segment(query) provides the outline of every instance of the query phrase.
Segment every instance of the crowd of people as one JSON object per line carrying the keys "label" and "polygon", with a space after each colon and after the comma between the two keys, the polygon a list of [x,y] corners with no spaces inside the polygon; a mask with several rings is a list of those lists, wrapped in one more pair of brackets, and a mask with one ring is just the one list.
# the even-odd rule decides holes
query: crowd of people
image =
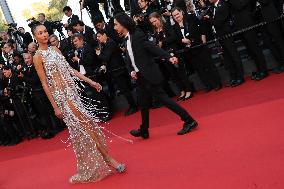
{"label": "crowd of people", "polygon": [[[131,57],[128,57],[125,38],[115,30],[113,15],[126,11],[133,19],[137,29],[141,31],[150,42],[178,58],[178,64],[172,64],[169,60],[155,58],[155,62],[159,67],[164,76],[163,89],[169,97],[177,97],[178,101],[185,101],[193,97],[195,90],[193,83],[189,78],[190,74],[196,73],[203,85],[206,92],[221,90],[223,84],[217,68],[212,59],[212,49],[206,45],[195,48],[194,47],[215,38],[246,28],[263,21],[268,21],[278,18],[283,12],[283,0],[196,0],[192,1],[178,0],[132,0],[126,3],[125,10],[115,1],[111,4],[105,4],[109,6],[105,13],[108,23],[100,11],[98,3],[87,0],[83,0],[81,8],[88,8],[94,28],[87,26],[78,16],[73,14],[69,6],[64,7],[63,12],[69,18],[67,23],[62,24],[46,21],[44,13],[40,13],[37,20],[31,22],[39,22],[47,28],[50,46],[54,46],[59,49],[72,68],[89,78],[103,84],[104,90],[99,93],[86,83],[82,82],[79,89],[82,94],[90,98],[94,104],[102,110],[98,114],[101,121],[109,121],[113,112],[113,99],[118,95],[124,96],[128,104],[125,116],[132,115],[138,111],[140,104],[135,95],[135,76],[130,73]],[[31,139],[39,136],[44,139],[52,138],[65,127],[64,123],[54,115],[54,111],[43,89],[33,63],[33,59],[38,47],[31,34],[22,27],[11,26],[8,30],[1,33],[0,80],[0,145],[15,145],[25,139]],[[279,73],[284,72],[284,27],[283,20],[278,20],[258,29],[241,33],[237,38],[242,40],[249,56],[253,59],[257,70],[250,75],[252,80],[260,81],[269,75],[263,51],[263,47],[269,48],[279,65],[272,72]],[[218,42],[222,56],[223,63],[230,76],[229,86],[236,87],[245,82],[242,61],[235,43],[235,38],[227,38]],[[154,97],[150,106],[156,108],[161,106],[160,102]],[[67,32],[67,38],[62,33],[60,27],[65,28]],[[179,92],[174,91],[170,83],[174,84]],[[57,29],[59,35],[54,34]]]}

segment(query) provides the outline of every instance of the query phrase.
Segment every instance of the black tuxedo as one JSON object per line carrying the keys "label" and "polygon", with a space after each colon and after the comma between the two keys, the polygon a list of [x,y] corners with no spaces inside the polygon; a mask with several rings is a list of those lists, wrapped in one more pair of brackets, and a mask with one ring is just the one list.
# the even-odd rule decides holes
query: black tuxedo
{"label": "black tuxedo", "polygon": [[27,48],[30,43],[33,42],[33,39],[30,33],[28,32],[22,33],[18,31],[17,33],[16,31],[17,34],[21,36],[23,40],[23,44],[25,45],[24,48]]}
{"label": "black tuxedo", "polygon": [[[171,77],[178,87],[180,91],[183,91],[188,92],[192,91],[192,83],[190,82],[186,73],[185,64],[180,55],[179,58],[179,64],[177,67],[173,65],[168,61],[160,61],[159,65],[163,74],[166,78],[170,78]],[[158,33],[156,32],[154,36],[158,45],[159,42],[162,42],[162,49],[166,50],[166,51],[183,49],[183,47],[179,40],[178,40],[176,32],[173,27],[167,24],[165,24],[162,31]],[[169,88],[169,85],[164,87]],[[166,90],[169,91],[169,89]]]}
{"label": "black tuxedo", "polygon": [[[255,24],[252,14],[253,5],[252,0],[231,0],[229,1],[231,9],[235,19],[234,19],[237,29],[242,29],[251,26]],[[261,49],[258,44],[257,33],[253,30],[249,31],[242,34],[243,40],[244,38],[243,42],[247,48],[249,53],[251,54],[255,61],[256,67],[257,67],[257,71],[262,72],[266,72],[267,70],[265,58],[263,54]]]}
{"label": "black tuxedo", "polygon": [[[183,121],[188,122],[193,122],[192,117],[182,108],[167,96],[161,86],[163,79],[162,73],[159,68],[154,59],[157,58],[168,60],[170,56],[167,52],[157,47],[152,43],[147,40],[145,36],[140,30],[136,29],[136,31],[130,33],[130,41],[133,53],[134,58],[134,62],[129,61],[130,63],[131,70],[134,71],[132,64],[135,64],[139,71],[137,73],[138,93],[138,97],[141,109],[142,120],[141,131],[146,132],[149,126],[149,108],[152,101],[152,97],[154,97],[162,103],[168,108],[180,116]],[[128,56],[129,58],[129,52],[127,52]]]}
{"label": "black tuxedo", "polygon": [[93,28],[90,27],[85,25],[85,29],[82,34],[83,34],[84,38],[84,41],[89,44],[89,45],[93,47],[93,49],[97,46],[97,42],[94,37],[95,35],[94,30],[93,32]]}
{"label": "black tuxedo", "polygon": [[54,28],[53,24],[51,22],[47,21],[46,20],[43,24],[46,28],[48,32],[49,36],[50,35],[54,34],[53,28]]}
{"label": "black tuxedo", "polygon": [[52,134],[53,130],[53,126],[54,124],[54,129],[57,128],[57,129],[62,126],[58,118],[55,116],[54,111],[49,100],[48,99],[42,87],[42,85],[34,66],[33,65],[25,68],[25,72],[22,74],[24,74],[23,81],[25,81],[27,85],[31,90],[31,102],[32,106],[40,120],[40,125],[43,132],[46,132]]}
{"label": "black tuxedo", "polygon": [[[190,51],[185,54],[185,59],[190,63],[197,72],[199,76],[205,87],[209,89],[214,88],[220,86],[220,77],[216,68],[212,61],[210,49],[206,46],[198,48],[189,50]],[[184,37],[191,41],[191,46],[202,44],[202,35],[205,35],[203,30],[202,29],[201,24],[197,17],[194,15],[188,15],[184,17],[183,27],[184,25],[184,35],[186,36],[183,36],[181,29],[178,23],[177,22],[174,26],[177,36],[177,42],[178,40],[181,44]]]}
{"label": "black tuxedo", "polygon": [[69,17],[67,21],[68,25],[72,25],[72,23],[74,23],[79,20],[80,20],[78,16],[73,14],[72,13],[71,17]]}
{"label": "black tuxedo", "polygon": [[[271,50],[278,60],[280,64],[280,66],[284,65],[284,40],[279,23],[281,22],[275,22],[270,24],[269,24],[265,27],[266,31],[269,35],[267,40],[269,40],[272,46]],[[261,5],[262,9],[261,10],[262,16],[265,22],[266,21],[270,21],[274,19],[279,17],[280,15],[277,11],[277,10],[274,4],[271,0],[258,0],[258,1]]]}
{"label": "black tuxedo", "polygon": [[106,43],[102,45],[101,54],[99,55],[99,59],[106,65],[107,69],[107,75],[109,79],[110,80],[111,80],[116,84],[118,88],[125,97],[127,100],[130,107],[136,107],[136,104],[134,99],[131,93],[131,81],[127,71],[126,65],[122,56],[122,52],[120,48],[112,39],[108,39]]}
{"label": "black tuxedo", "polygon": [[84,66],[84,67],[86,71],[86,76],[93,76],[95,74],[95,70],[101,66],[101,61],[99,60],[97,55],[96,55],[95,51],[89,44],[85,43],[82,49],[79,50],[79,56],[80,60],[79,64]]}
{"label": "black tuxedo", "polygon": [[[231,80],[242,79],[244,78],[242,63],[235,44],[233,38],[229,38],[221,41],[220,42],[223,48],[223,55],[225,60],[225,64],[230,74]],[[220,0],[218,4],[215,8],[215,15],[211,15],[209,21],[212,25],[216,31],[216,36],[221,36],[227,34],[231,32],[230,19],[230,10],[227,3],[223,0]]]}

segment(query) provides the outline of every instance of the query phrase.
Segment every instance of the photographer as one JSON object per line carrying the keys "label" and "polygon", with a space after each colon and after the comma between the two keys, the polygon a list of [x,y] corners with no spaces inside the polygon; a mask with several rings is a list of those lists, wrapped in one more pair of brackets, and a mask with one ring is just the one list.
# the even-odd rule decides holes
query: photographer
{"label": "photographer", "polygon": [[14,47],[12,43],[10,42],[8,42],[4,44],[3,49],[4,56],[6,60],[5,61],[5,65],[8,65],[12,66],[13,64],[13,57]]}
{"label": "photographer", "polygon": [[73,30],[78,33],[82,34],[84,38],[84,41],[90,45],[90,46],[95,47],[97,46],[97,42],[96,42],[94,37],[95,35],[94,30],[93,32],[93,28],[90,27],[85,25],[83,21],[79,20],[75,22],[72,25]]}
{"label": "photographer", "polygon": [[25,29],[23,27],[19,27],[17,31],[16,28],[14,31],[16,32],[14,33],[22,37],[23,41],[23,47],[25,50],[32,41],[33,43],[33,39],[30,33],[29,32],[25,32]]}
{"label": "photographer", "polygon": [[86,8],[89,13],[90,13],[92,22],[94,22],[92,21],[98,18],[101,18],[102,17],[103,19],[103,15],[99,8],[99,5],[100,1],[98,0],[80,0],[80,6],[81,4],[80,8],[81,10],[85,8]]}
{"label": "photographer", "polygon": [[98,31],[99,30],[104,30],[106,32],[107,36],[111,38],[113,40],[118,44],[122,42],[122,40],[119,36],[117,32],[114,30],[114,26],[113,19],[112,20],[111,19],[109,23],[105,23],[104,19],[102,18],[97,18],[94,22],[95,29]]}
{"label": "photographer", "polygon": [[49,38],[50,45],[53,46],[57,47],[61,52],[67,61],[68,59],[69,61],[68,54],[73,48],[73,46],[71,42],[71,38],[70,41],[67,39],[66,39],[59,41],[58,37],[54,34],[52,35],[50,35]]}
{"label": "photographer", "polygon": [[67,23],[64,24],[64,28],[66,29],[70,29],[70,27],[72,24],[73,23],[79,20],[79,17],[78,16],[73,14],[72,11],[72,10],[69,6],[65,6],[63,9],[63,11],[66,17],[67,16],[68,18]]}
{"label": "photographer", "polygon": [[53,28],[54,30],[53,24],[51,22],[47,21],[44,13],[39,13],[38,16],[38,21],[45,26],[47,30],[49,35],[52,35],[54,33]]}
{"label": "photographer", "polygon": [[12,72],[12,69],[8,66],[4,66],[3,71],[4,77],[2,81],[3,95],[5,103],[5,108],[6,122],[10,125],[16,125],[15,130],[17,130],[18,134],[27,138],[27,139],[31,139],[36,137],[37,135],[35,130],[32,124],[29,113],[26,106],[26,101],[27,89],[23,84],[22,80],[18,78],[18,76]]}
{"label": "photographer", "polygon": [[[75,33],[72,37],[72,41],[79,55],[75,55],[72,59],[74,62],[78,62],[80,66],[80,73],[81,73],[87,77],[88,77],[97,82],[98,82],[102,83],[103,71],[101,68],[102,64],[95,52],[93,48],[89,44],[85,42],[84,37],[82,34]],[[93,101],[98,107],[98,109],[105,109],[106,113],[101,112],[99,116],[102,121],[106,121],[110,119],[108,102],[105,95],[101,92],[99,93],[87,84],[83,84],[86,85],[85,90],[85,94],[91,93],[91,97],[89,97],[95,101]]]}
{"label": "photographer", "polygon": [[112,39],[108,37],[106,31],[104,30],[99,30],[96,35],[98,40],[102,47],[101,48],[96,50],[96,53],[101,61],[103,62],[103,66],[100,67],[105,71],[107,75],[117,86],[128,102],[129,108],[125,113],[125,116],[128,116],[138,111],[138,109],[134,99],[131,93],[131,80],[128,74],[127,70],[126,65],[122,56],[122,52],[119,46]]}
{"label": "photographer", "polygon": [[[215,66],[212,61],[211,56],[210,49],[206,46],[195,48],[196,49],[190,49],[186,52],[185,56],[186,61],[191,64],[197,73],[200,79],[205,87],[205,91],[211,91],[212,89],[219,90],[221,87],[221,83],[219,74]],[[188,48],[197,45],[201,44],[206,43],[206,37],[203,32],[199,21],[195,15],[184,15],[183,11],[179,8],[173,8],[172,11],[172,15],[176,23],[175,22],[174,28],[176,32],[178,40],[183,46]]]}
{"label": "photographer", "polygon": [[148,19],[150,14],[155,11],[150,7],[149,6],[149,0],[138,0],[138,4],[139,8],[138,14],[134,15],[133,18],[133,19],[139,28],[146,34],[152,33],[152,29],[151,27]]}
{"label": "photographer", "polygon": [[54,137],[55,133],[60,130],[62,130],[62,127],[58,119],[55,115],[52,107],[43,89],[40,81],[34,66],[33,64],[33,60],[32,55],[28,53],[24,53],[23,56],[24,56],[25,64],[25,68],[23,72],[23,81],[25,81],[29,87],[31,91],[31,102],[32,106],[35,111],[36,114],[39,119],[39,123],[40,123],[37,129],[40,130],[40,134],[41,138],[46,139],[48,139]]}
{"label": "photographer", "polygon": [[38,46],[35,42],[31,42],[28,46],[28,53],[32,54],[32,56],[34,56],[36,51],[37,51],[38,47]]}

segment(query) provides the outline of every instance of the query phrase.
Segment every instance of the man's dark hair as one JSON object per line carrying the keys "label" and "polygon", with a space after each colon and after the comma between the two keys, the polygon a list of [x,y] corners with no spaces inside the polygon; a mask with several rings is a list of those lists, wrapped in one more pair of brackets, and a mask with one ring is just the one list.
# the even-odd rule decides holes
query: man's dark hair
{"label": "man's dark hair", "polygon": [[84,26],[85,25],[83,21],[79,20],[75,21],[71,24],[72,28],[73,26],[77,26],[79,23],[80,26]]}
{"label": "man's dark hair", "polygon": [[63,12],[68,11],[68,12],[73,10],[71,8],[70,6],[66,6],[63,8]]}
{"label": "man's dark hair", "polygon": [[100,16],[95,18],[92,20],[92,21],[94,25],[98,24],[99,23],[104,23],[104,18]]}
{"label": "man's dark hair", "polygon": [[105,33],[107,36],[106,30],[103,29],[97,30],[96,36],[98,34],[104,35]]}
{"label": "man's dark hair", "polygon": [[72,42],[75,38],[79,38],[77,39],[81,40],[83,39],[84,41],[84,36],[83,35],[79,33],[74,33],[76,34],[73,34],[72,38],[71,36]]}
{"label": "man's dark hair", "polygon": [[38,16],[40,16],[40,15],[44,17],[46,17],[44,13],[39,13]]}
{"label": "man's dark hair", "polygon": [[24,27],[18,27],[18,29],[24,29],[25,31]]}
{"label": "man's dark hair", "polygon": [[7,65],[4,65],[2,68],[2,70],[12,70],[11,66]]}
{"label": "man's dark hair", "polygon": [[175,7],[173,8],[172,8],[170,12],[172,13],[177,10],[178,11],[184,13],[182,9],[179,7]]}
{"label": "man's dark hair", "polygon": [[127,13],[122,12],[117,14],[114,17],[115,20],[124,27],[131,33],[135,31],[136,25],[136,24],[133,19],[126,14]]}

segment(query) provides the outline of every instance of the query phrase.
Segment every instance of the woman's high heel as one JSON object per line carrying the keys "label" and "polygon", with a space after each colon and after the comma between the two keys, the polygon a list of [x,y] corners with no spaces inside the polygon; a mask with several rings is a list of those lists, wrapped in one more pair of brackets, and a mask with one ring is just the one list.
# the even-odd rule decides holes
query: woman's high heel
{"label": "woman's high heel", "polygon": [[124,164],[120,164],[116,167],[116,171],[119,173],[121,173],[125,172],[126,168],[126,165]]}

